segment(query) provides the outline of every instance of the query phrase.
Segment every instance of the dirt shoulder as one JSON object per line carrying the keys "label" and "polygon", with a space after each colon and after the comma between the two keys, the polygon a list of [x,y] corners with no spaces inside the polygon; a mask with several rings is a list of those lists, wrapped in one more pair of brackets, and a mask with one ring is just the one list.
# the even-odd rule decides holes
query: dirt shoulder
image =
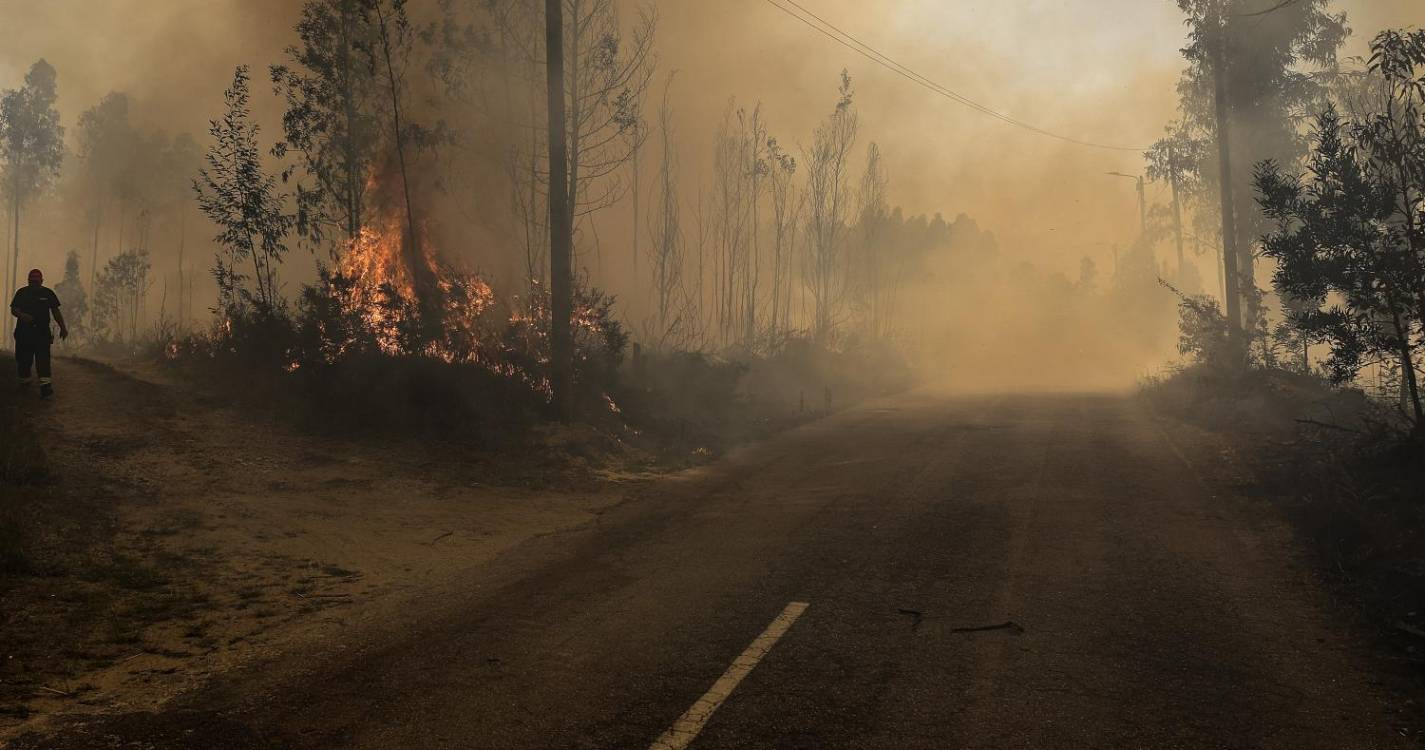
{"label": "dirt shoulder", "polygon": [[552,486],[545,465],[510,465],[501,458],[448,445],[306,435],[231,405],[214,402],[155,373],[116,368],[84,360],[57,361],[57,398],[41,403],[33,392],[22,394],[17,408],[45,452],[45,479],[7,489],[5,502],[25,512],[25,570],[0,576],[0,738],[44,726],[54,715],[152,709],[218,674],[278,653],[290,652],[448,582],[532,537],[578,526],[620,501],[641,474],[607,470],[596,476],[587,464],[570,474],[567,456]]}
{"label": "dirt shoulder", "polygon": [[1222,421],[1157,412],[1159,423],[1168,439],[1209,486],[1260,505],[1268,516],[1279,518],[1295,552],[1292,566],[1321,593],[1323,608],[1333,614],[1345,634],[1368,658],[1387,701],[1385,708],[1393,730],[1410,747],[1425,747],[1425,610],[1425,548],[1419,543],[1425,532],[1425,512],[1416,483],[1414,489],[1386,465],[1373,466],[1363,461],[1353,441],[1360,436],[1321,424],[1308,403],[1293,426],[1245,417],[1229,428]]}

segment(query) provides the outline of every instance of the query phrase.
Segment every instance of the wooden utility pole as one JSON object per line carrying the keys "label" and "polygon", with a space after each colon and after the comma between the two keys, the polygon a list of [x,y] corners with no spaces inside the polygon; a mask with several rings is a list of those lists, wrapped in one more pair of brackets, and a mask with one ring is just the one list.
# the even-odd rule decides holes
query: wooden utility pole
{"label": "wooden utility pole", "polygon": [[1229,126],[1229,115],[1226,88],[1226,30],[1219,9],[1214,5],[1208,20],[1212,35],[1211,44],[1214,102],[1219,162],[1219,190],[1220,194],[1226,305],[1229,339],[1235,342],[1241,337],[1241,322],[1238,255],[1236,243]]}
{"label": "wooden utility pole", "polygon": [[1140,215],[1140,236],[1146,238],[1147,234],[1146,227],[1146,219],[1147,213],[1144,177],[1140,175],[1135,177]]}
{"label": "wooden utility pole", "polygon": [[546,0],[546,46],[548,110],[549,194],[551,327],[550,336],[552,398],[560,421],[571,422],[574,414],[572,339],[571,335],[572,299],[572,222],[569,187],[564,88],[562,0]]}

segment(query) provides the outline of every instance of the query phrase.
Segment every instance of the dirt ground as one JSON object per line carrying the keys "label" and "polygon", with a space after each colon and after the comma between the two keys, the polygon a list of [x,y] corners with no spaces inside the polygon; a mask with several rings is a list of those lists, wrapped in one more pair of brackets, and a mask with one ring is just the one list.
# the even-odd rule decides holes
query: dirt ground
{"label": "dirt ground", "polygon": [[449,585],[464,572],[533,537],[584,524],[620,501],[639,474],[566,472],[551,485],[531,480],[549,473],[538,466],[516,466],[487,455],[478,460],[454,446],[299,434],[274,420],[208,399],[152,368],[111,366],[66,357],[56,363],[57,398],[42,403],[33,392],[21,394],[21,405],[47,454],[49,481],[22,489],[17,501],[55,510],[52,523],[41,517],[26,542],[35,558],[32,572],[0,579],[0,738],[43,726],[54,715],[151,709],[229,669],[332,637],[424,591]]}

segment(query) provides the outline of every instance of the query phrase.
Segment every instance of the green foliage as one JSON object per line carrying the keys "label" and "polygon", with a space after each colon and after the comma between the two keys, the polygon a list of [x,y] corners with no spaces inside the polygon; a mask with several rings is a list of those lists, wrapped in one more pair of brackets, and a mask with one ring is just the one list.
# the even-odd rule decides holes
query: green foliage
{"label": "green foliage", "polygon": [[132,345],[137,342],[140,308],[148,286],[148,273],[152,269],[148,251],[141,249],[131,249],[111,258],[96,278],[92,303],[89,308],[88,333],[95,342],[112,343],[127,342]]}
{"label": "green foliage", "polygon": [[1179,121],[1170,124],[1167,128],[1167,135],[1154,143],[1144,155],[1146,164],[1145,175],[1149,180],[1175,183],[1184,196],[1198,196],[1201,191],[1201,166],[1209,160],[1209,145],[1206,139],[1196,135],[1186,123]]}
{"label": "green foliage", "polygon": [[1305,155],[1307,145],[1300,133],[1302,113],[1317,111],[1330,93],[1329,78],[1319,73],[1336,69],[1337,52],[1350,32],[1344,14],[1331,12],[1331,0],[1304,0],[1268,5],[1260,0],[1177,0],[1178,7],[1188,16],[1189,40],[1182,52],[1189,64],[1178,86],[1183,116],[1182,125],[1149,153],[1149,166],[1157,174],[1172,166],[1159,147],[1175,142],[1186,149],[1198,140],[1204,148],[1193,149],[1197,166],[1184,172],[1192,178],[1188,198],[1194,203],[1199,235],[1215,223],[1208,233],[1220,235],[1220,170],[1215,106],[1214,72],[1221,54],[1225,102],[1230,124],[1234,232],[1240,267],[1236,277],[1244,297],[1243,321],[1258,356],[1269,357],[1265,297],[1258,292],[1252,260],[1257,239],[1271,227],[1253,200],[1250,165],[1268,159],[1293,168]]}
{"label": "green foliage", "polygon": [[[409,427],[478,436],[532,423],[548,406],[550,393],[549,298],[541,289],[516,304],[514,312],[487,305],[484,315],[443,317],[438,337],[430,337],[418,303],[386,284],[373,294],[348,275],[323,268],[317,284],[303,288],[295,313],[244,307],[222,318],[209,332],[179,341],[167,352],[172,359],[209,364],[229,376],[280,383],[285,394],[300,396],[296,409],[328,423],[368,428]],[[613,314],[614,299],[597,290],[577,289],[573,322],[576,383],[584,409],[598,409],[618,386],[618,372],[629,336]],[[489,289],[474,275],[453,281],[445,296],[467,308],[476,306],[463,288],[485,296]]]}
{"label": "green foliage", "polygon": [[129,100],[126,94],[119,92],[109,92],[94,106],[84,111],[78,119],[79,156],[90,180],[100,189],[118,188],[130,165],[133,148],[137,135],[129,121]]}
{"label": "green foliage", "polygon": [[56,294],[63,306],[63,311],[70,326],[76,333],[86,325],[88,306],[88,295],[79,277],[80,269],[80,260],[77,252],[72,250],[67,253],[63,278],[54,288]]}
{"label": "green foliage", "polygon": [[[205,163],[193,185],[201,210],[221,229],[213,239],[221,248],[212,271],[219,288],[219,309],[230,314],[247,307],[255,307],[265,315],[281,306],[276,270],[287,250],[285,239],[296,219],[284,212],[285,196],[277,190],[277,177],[265,171],[258,142],[259,127],[250,120],[248,67],[237,66],[231,87],[224,94],[225,110],[220,119],[211,121],[212,142],[205,156]],[[251,263],[253,275],[249,276],[238,268]]]}
{"label": "green foliage", "polygon": [[1178,351],[1196,363],[1212,369],[1226,369],[1240,367],[1242,357],[1239,349],[1232,344],[1228,334],[1228,323],[1214,296],[1202,294],[1192,295],[1186,294],[1166,282],[1159,282],[1179,298],[1179,330]]}
{"label": "green foliage", "polygon": [[1317,119],[1306,176],[1291,175],[1274,162],[1264,162],[1255,173],[1262,209],[1277,225],[1265,239],[1264,253],[1278,261],[1276,284],[1293,297],[1308,302],[1291,311],[1291,322],[1307,336],[1330,345],[1329,372],[1338,383],[1352,379],[1366,364],[1394,358],[1403,369],[1417,430],[1425,429],[1415,363],[1425,331],[1425,105],[1425,32],[1384,32],[1373,41],[1370,71],[1387,94],[1381,111],[1347,122],[1330,106]]}
{"label": "green foliage", "polygon": [[60,124],[58,111],[54,108],[57,98],[56,71],[42,58],[31,67],[21,88],[4,92],[0,97],[0,162],[3,162],[5,192],[18,204],[26,203],[49,184],[57,175],[62,162],[64,129]]}
{"label": "green foliage", "polygon": [[[296,30],[300,42],[286,49],[291,65],[272,65],[269,72],[275,89],[284,97],[283,138],[272,150],[279,159],[290,153],[298,155],[309,181],[296,187],[296,231],[316,244],[333,231],[348,240],[355,237],[364,223],[367,197],[367,177],[380,142],[380,123],[377,114],[382,94],[369,56],[378,36],[370,0],[313,0],[304,4]],[[283,181],[293,178],[295,165],[282,172]]]}

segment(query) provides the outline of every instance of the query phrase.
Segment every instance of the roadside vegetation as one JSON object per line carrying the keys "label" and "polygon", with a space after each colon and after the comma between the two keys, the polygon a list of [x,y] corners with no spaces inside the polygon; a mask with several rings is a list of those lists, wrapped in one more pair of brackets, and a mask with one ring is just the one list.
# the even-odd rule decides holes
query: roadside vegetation
{"label": "roadside vegetation", "polygon": [[1395,646],[1391,656],[1425,676],[1425,516],[1425,421],[1420,380],[1425,333],[1425,31],[1384,31],[1372,41],[1370,57],[1333,79],[1297,160],[1264,159],[1255,166],[1253,184],[1262,230],[1253,246],[1272,273],[1270,290],[1257,289],[1252,275],[1241,275],[1248,326],[1237,327],[1212,296],[1180,294],[1179,350],[1187,362],[1144,383],[1144,394],[1159,411],[1224,434],[1241,460],[1247,489],[1280,503],[1308,542],[1323,576],[1336,582]]}

